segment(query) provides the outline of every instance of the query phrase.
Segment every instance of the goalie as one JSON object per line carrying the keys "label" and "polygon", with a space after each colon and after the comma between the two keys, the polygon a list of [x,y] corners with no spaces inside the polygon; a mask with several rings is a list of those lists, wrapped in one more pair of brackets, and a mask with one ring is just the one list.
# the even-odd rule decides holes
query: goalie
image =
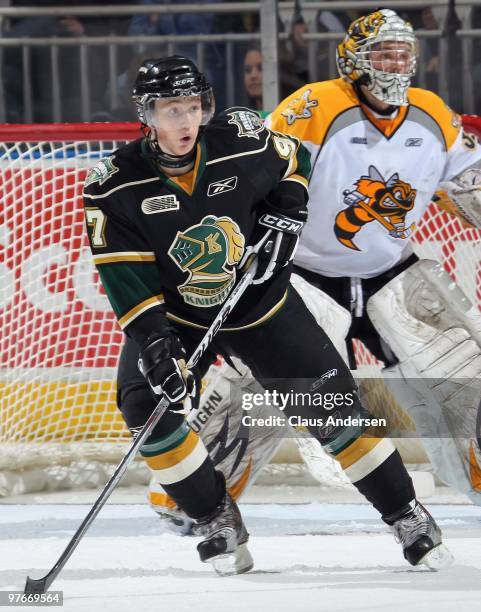
{"label": "goalie", "polygon": [[[436,94],[409,86],[417,67],[417,42],[411,26],[391,10],[383,9],[353,21],[337,51],[337,64],[341,79],[307,85],[283,101],[267,121],[271,129],[297,136],[310,151],[313,163],[309,195],[309,216],[296,257],[295,272],[350,311],[352,320],[347,339],[358,338],[386,366],[384,373],[397,401],[414,421],[435,471],[443,481],[469,496],[476,503],[481,503],[481,457],[476,425],[480,397],[481,349],[481,316],[436,262],[416,258],[409,239],[437,188],[434,200],[469,226],[481,227],[481,148],[476,137],[463,131],[460,119]],[[349,342],[351,367],[355,366]]]}

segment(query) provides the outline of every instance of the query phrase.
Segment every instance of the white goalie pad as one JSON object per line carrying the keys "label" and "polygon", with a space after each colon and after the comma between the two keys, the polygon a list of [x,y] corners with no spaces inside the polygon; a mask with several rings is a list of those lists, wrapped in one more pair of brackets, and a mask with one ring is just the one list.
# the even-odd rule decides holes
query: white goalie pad
{"label": "white goalie pad", "polygon": [[321,326],[345,361],[348,363],[346,344],[345,340],[351,324],[351,314],[328,295],[307,282],[307,281],[297,274],[292,274],[290,281],[293,286],[300,295],[307,307],[318,323]]}
{"label": "white goalie pad", "polygon": [[[348,365],[348,357],[346,343],[346,339],[351,323],[352,317],[348,310],[339,305],[334,299],[309,283],[299,275],[293,274],[291,278],[291,283],[300,295],[313,316],[326,333],[344,360]],[[344,488],[352,486],[349,480],[342,470],[339,463],[332,458],[322,447],[318,440],[311,437],[296,437],[300,455],[312,476],[322,485]]]}
{"label": "white goalie pad", "polygon": [[399,364],[383,371],[390,389],[398,402],[414,421],[418,435],[438,476],[447,484],[468,495],[476,504],[481,504],[481,462],[479,420],[478,414],[481,398],[481,314],[438,263],[430,260],[421,260],[396,277],[370,298],[367,304],[367,311],[374,326],[399,359]]}
{"label": "white goalie pad", "polygon": [[[237,438],[242,418],[246,413],[241,406],[243,395],[263,392],[262,388],[254,379],[249,369],[237,359],[233,359],[236,370],[225,363],[211,367],[204,381],[199,408],[190,412],[187,417],[189,424],[201,437],[218,469],[225,475],[228,489],[236,500],[251,486],[262,469],[267,464],[282,442],[283,438],[294,435],[290,426],[268,426],[243,428],[243,434],[249,433],[249,437]],[[322,327],[347,362],[345,339],[351,323],[350,313],[331,298],[296,274],[291,276],[291,282],[316,320]],[[331,483],[338,480],[334,475],[340,473],[337,463],[326,454],[316,440],[296,439],[307,466],[319,481]],[[182,514],[175,510],[175,506],[158,483],[152,480],[149,490],[149,501],[156,511],[176,518],[182,523]],[[255,406],[255,417],[265,419],[280,414],[271,406]],[[312,445],[317,446],[317,453],[311,453]],[[306,460],[312,456],[316,456],[316,461]],[[254,417],[254,409],[249,412]],[[321,460],[322,468],[318,467]]]}

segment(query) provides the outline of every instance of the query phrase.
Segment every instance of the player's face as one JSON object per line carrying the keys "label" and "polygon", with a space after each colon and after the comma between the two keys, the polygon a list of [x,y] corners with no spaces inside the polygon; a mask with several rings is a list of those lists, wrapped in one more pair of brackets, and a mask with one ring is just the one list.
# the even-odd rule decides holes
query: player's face
{"label": "player's face", "polygon": [[411,72],[415,51],[410,43],[401,41],[384,41],[373,45],[370,54],[371,64],[374,69],[387,73],[408,74]]}
{"label": "player's face", "polygon": [[244,82],[247,93],[251,98],[258,98],[262,96],[262,57],[260,52],[256,50],[251,50],[246,55],[244,61]]}
{"label": "player's face", "polygon": [[202,106],[200,98],[196,96],[191,96],[156,100],[152,121],[156,131],[158,141],[163,151],[169,154],[177,156],[185,155],[191,151],[195,144],[202,119]]}

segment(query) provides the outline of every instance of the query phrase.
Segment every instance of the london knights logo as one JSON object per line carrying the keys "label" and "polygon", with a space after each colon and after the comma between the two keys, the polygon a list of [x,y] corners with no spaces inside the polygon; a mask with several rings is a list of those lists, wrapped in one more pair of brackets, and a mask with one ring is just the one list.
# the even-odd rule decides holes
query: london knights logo
{"label": "london knights logo", "polygon": [[90,170],[87,177],[84,185],[85,187],[96,182],[98,182],[100,186],[107,181],[112,175],[116,173],[119,169],[113,162],[114,156],[110,156],[99,161],[97,165]]}
{"label": "london knights logo", "polygon": [[187,304],[199,307],[211,307],[222,303],[226,298],[235,282],[235,266],[241,259],[244,252],[245,239],[238,226],[230,217],[217,217],[213,215],[204,217],[200,223],[192,226],[182,232],[178,232],[168,251],[169,255],[181,270],[188,273],[188,278],[184,283],[178,286],[178,290]]}

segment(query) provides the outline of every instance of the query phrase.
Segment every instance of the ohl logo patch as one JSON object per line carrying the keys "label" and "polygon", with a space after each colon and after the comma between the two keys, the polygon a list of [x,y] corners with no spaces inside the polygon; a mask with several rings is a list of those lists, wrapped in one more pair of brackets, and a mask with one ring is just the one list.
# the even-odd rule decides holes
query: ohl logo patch
{"label": "ohl logo patch", "polygon": [[354,185],[354,189],[346,189],[343,193],[343,201],[348,208],[338,213],[335,220],[334,232],[339,242],[350,249],[358,251],[360,250],[353,241],[358,232],[368,223],[375,221],[385,228],[391,237],[397,239],[407,239],[415,227],[414,223],[406,229],[405,222],[406,215],[414,206],[417,191],[408,183],[401,181],[398,174],[394,174],[386,180],[374,166],[369,166],[368,176],[361,176]]}
{"label": "ohl logo patch", "polygon": [[223,303],[235,283],[235,266],[242,258],[245,246],[245,239],[238,225],[229,217],[217,217],[212,214],[203,218],[200,224],[191,226],[182,232],[178,232],[168,251],[169,256],[182,271],[188,273],[188,278],[184,283],[178,286],[178,290],[187,304],[199,307],[211,307]]}

